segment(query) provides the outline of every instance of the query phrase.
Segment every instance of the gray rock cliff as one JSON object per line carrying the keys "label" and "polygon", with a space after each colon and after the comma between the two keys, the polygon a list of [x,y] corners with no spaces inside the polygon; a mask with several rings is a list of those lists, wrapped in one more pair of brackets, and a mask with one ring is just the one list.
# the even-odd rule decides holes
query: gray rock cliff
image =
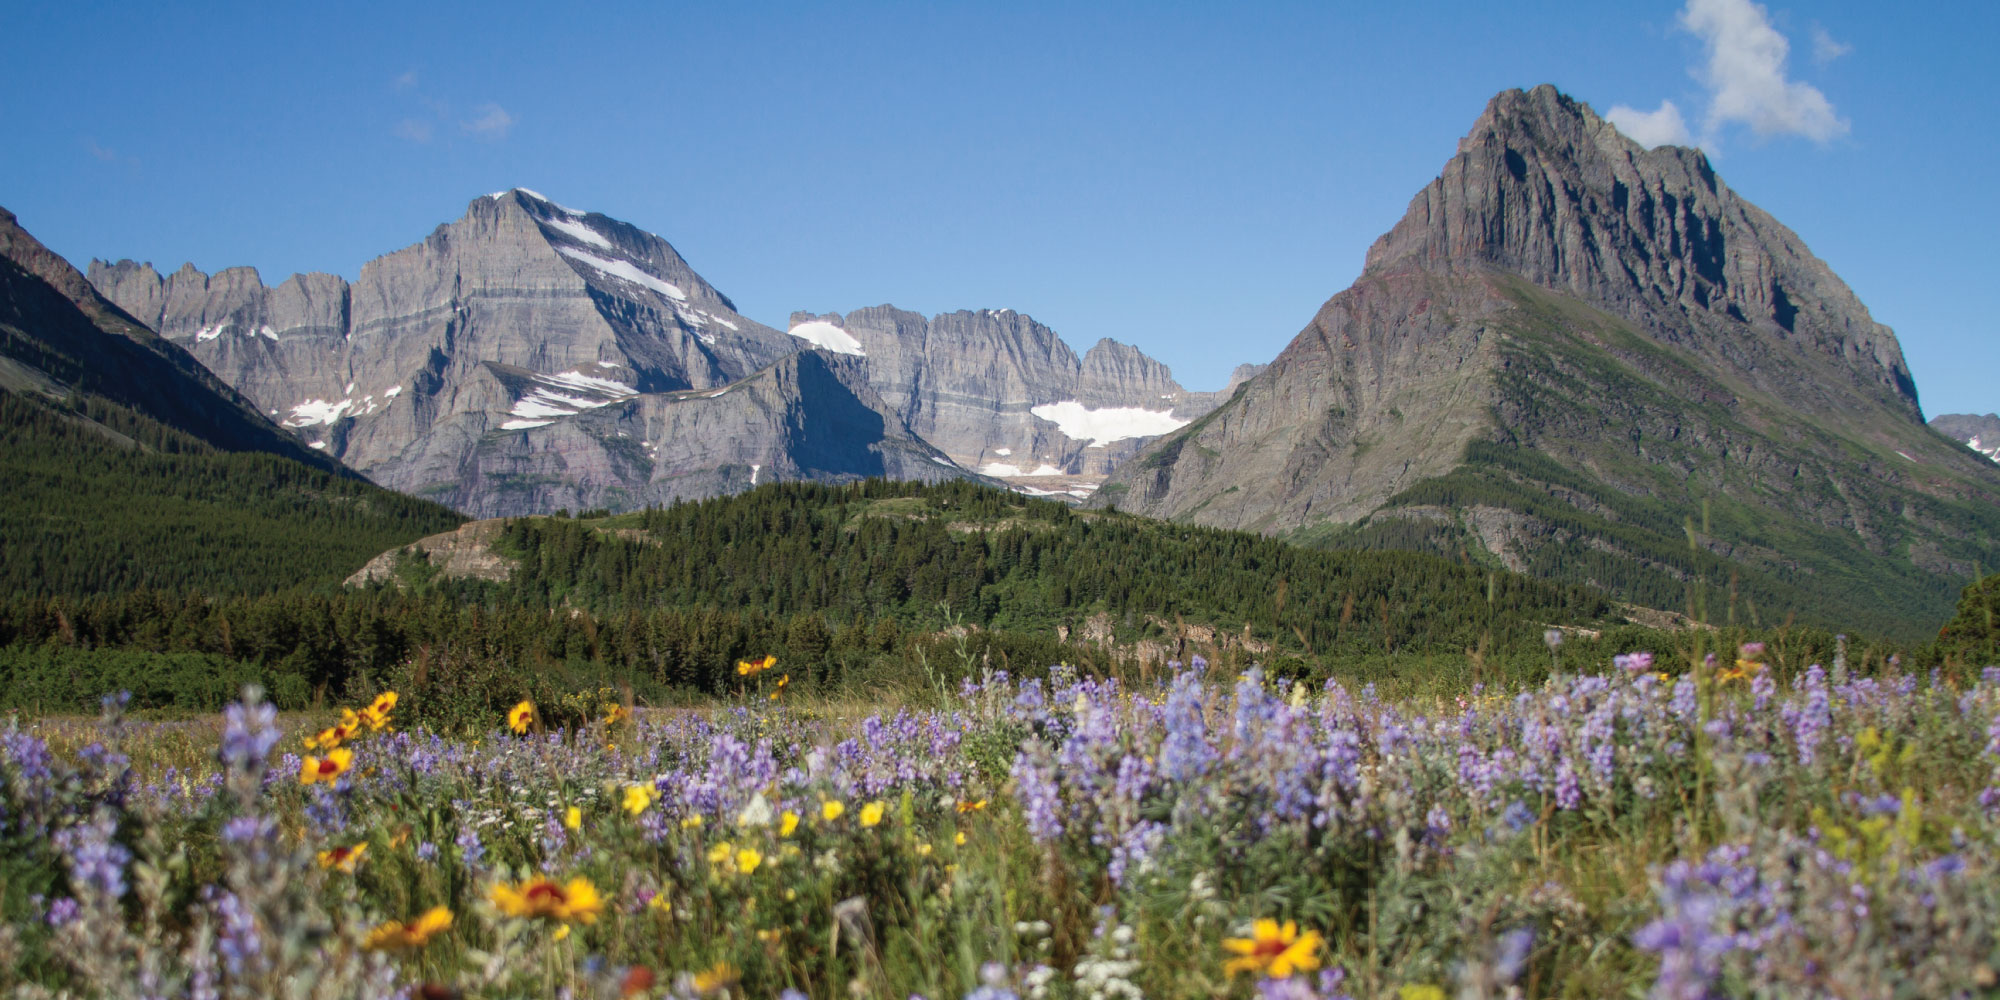
{"label": "gray rock cliff", "polygon": [[1759,601],[1891,630],[1919,628],[1910,619],[1949,606],[1959,573],[2000,553],[1990,506],[2000,498],[1996,467],[1924,427],[1897,339],[1795,234],[1725,185],[1698,149],[1640,147],[1580,103],[1547,86],[1496,95],[1440,174],[1412,200],[1403,219],[1371,247],[1362,276],[1328,301],[1281,355],[1215,410],[1121,466],[1092,501],[1158,516],[1341,544],[1416,548],[1599,586],[1655,608],[1694,599],[1691,580],[1740,578]]}

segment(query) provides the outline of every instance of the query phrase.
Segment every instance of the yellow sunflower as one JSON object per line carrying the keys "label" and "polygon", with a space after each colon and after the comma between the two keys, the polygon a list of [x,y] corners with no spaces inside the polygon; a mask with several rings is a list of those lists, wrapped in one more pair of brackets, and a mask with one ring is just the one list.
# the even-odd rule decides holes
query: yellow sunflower
{"label": "yellow sunflower", "polygon": [[508,916],[566,922],[594,923],[604,909],[604,901],[592,883],[581,877],[572,878],[565,885],[544,877],[536,877],[517,884],[497,883],[489,889],[489,896],[499,910]]}
{"label": "yellow sunflower", "polygon": [[328,752],[325,757],[306,756],[302,762],[300,777],[301,785],[311,785],[317,782],[335,783],[341,775],[352,769],[353,751],[343,747],[336,747]]}
{"label": "yellow sunflower", "polygon": [[1231,975],[1248,971],[1279,979],[1289,978],[1296,972],[1309,972],[1318,968],[1323,940],[1318,931],[1308,930],[1301,934],[1294,921],[1286,921],[1281,925],[1273,919],[1259,919],[1254,922],[1251,937],[1224,939],[1224,948],[1236,955],[1225,963],[1225,971]]}
{"label": "yellow sunflower", "polygon": [[536,711],[533,701],[523,700],[507,713],[507,724],[510,730],[518,734],[526,734],[535,717]]}
{"label": "yellow sunflower", "polygon": [[363,943],[363,947],[370,950],[409,951],[423,947],[432,937],[449,929],[453,921],[452,911],[443,905],[433,908],[406,924],[400,921],[388,921],[370,930]]}

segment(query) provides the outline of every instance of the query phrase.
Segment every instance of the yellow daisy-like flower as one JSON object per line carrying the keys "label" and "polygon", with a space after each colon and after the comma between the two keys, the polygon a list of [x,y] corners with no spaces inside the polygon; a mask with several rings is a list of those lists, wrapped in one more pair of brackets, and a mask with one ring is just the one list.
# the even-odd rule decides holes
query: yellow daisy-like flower
{"label": "yellow daisy-like flower", "polygon": [[791,810],[785,810],[781,815],[779,832],[781,837],[790,837],[796,830],[800,821],[799,815]]}
{"label": "yellow daisy-like flower", "polygon": [[960,800],[956,806],[957,813],[964,814],[985,810],[989,800],[981,799],[976,801]]}
{"label": "yellow daisy-like flower", "polygon": [[846,806],[838,800],[829,799],[823,802],[820,809],[823,822],[831,822],[840,818],[846,810]]}
{"label": "yellow daisy-like flower", "polygon": [[322,730],[318,734],[305,738],[304,745],[307,750],[334,750],[353,735],[353,730],[339,725],[335,725]]}
{"label": "yellow daisy-like flower", "polygon": [[432,937],[449,929],[453,921],[452,911],[443,905],[433,908],[406,924],[400,921],[390,920],[372,929],[364,939],[363,947],[370,950],[409,951],[423,947]]}
{"label": "yellow daisy-like flower", "polygon": [[582,822],[582,816],[580,808],[573,806],[566,808],[563,822],[566,829],[574,832],[580,830]]}
{"label": "yellow daisy-like flower", "polygon": [[614,705],[608,711],[603,721],[606,726],[611,726],[631,721],[631,711],[623,705]]}
{"label": "yellow daisy-like flower", "polygon": [[341,775],[352,769],[353,752],[345,747],[336,747],[328,752],[325,757],[306,756],[302,762],[299,781],[303,785],[311,785],[317,782],[335,783]]}
{"label": "yellow daisy-like flower", "polygon": [[763,860],[763,855],[755,849],[746,847],[736,852],[736,867],[739,872],[746,875],[754,872]]}
{"label": "yellow daisy-like flower", "polygon": [[1273,919],[1258,919],[1253,923],[1252,937],[1224,939],[1224,947],[1238,957],[1228,959],[1223,969],[1231,975],[1248,971],[1279,979],[1288,978],[1296,972],[1309,972],[1318,968],[1323,940],[1318,931],[1308,930],[1301,934],[1294,921],[1286,921],[1281,925]]}
{"label": "yellow daisy-like flower", "polygon": [[739,661],[737,668],[740,676],[752,676],[772,668],[777,663],[775,656],[767,655],[760,659]]}
{"label": "yellow daisy-like flower", "polygon": [[592,883],[581,877],[572,878],[565,885],[544,877],[537,877],[517,884],[497,883],[489,889],[489,897],[504,914],[514,917],[592,924],[604,910],[604,901]]}
{"label": "yellow daisy-like flower", "polygon": [[881,822],[887,804],[879,799],[863,806],[860,815],[860,822],[863,827],[874,827]]}
{"label": "yellow daisy-like flower", "polygon": [[707,857],[711,864],[722,864],[728,860],[734,849],[732,844],[725,841],[712,846],[709,851]]}
{"label": "yellow daisy-like flower", "polygon": [[535,717],[536,711],[533,701],[523,700],[507,713],[507,721],[508,728],[517,734],[526,734]]}
{"label": "yellow daisy-like flower", "polygon": [[685,817],[681,820],[680,825],[682,829],[694,829],[699,828],[703,825],[704,821],[703,817],[698,814]]}
{"label": "yellow daisy-like flower", "polygon": [[708,995],[728,989],[740,981],[741,975],[739,971],[724,961],[702,972],[692,975],[692,985],[697,995]]}
{"label": "yellow daisy-like flower", "polygon": [[365,841],[347,846],[335,847],[318,852],[317,859],[319,866],[324,869],[335,869],[352,874],[364,856],[368,845]]}
{"label": "yellow daisy-like flower", "polygon": [[954,837],[954,843],[958,846],[962,846],[966,844],[967,840],[967,835],[962,831],[958,831]]}
{"label": "yellow daisy-like flower", "polygon": [[[386,715],[393,711],[400,699],[395,691],[384,691],[371,704],[370,709],[382,715]],[[447,917],[450,911],[446,911]]]}
{"label": "yellow daisy-like flower", "polygon": [[658,792],[653,786],[646,784],[633,784],[624,789],[623,808],[630,815],[635,817],[645,812],[658,799]]}

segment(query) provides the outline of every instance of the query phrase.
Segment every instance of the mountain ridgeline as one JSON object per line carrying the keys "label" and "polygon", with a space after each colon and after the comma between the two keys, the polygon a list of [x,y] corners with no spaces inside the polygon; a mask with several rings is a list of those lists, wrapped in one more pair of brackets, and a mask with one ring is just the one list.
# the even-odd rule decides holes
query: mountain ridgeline
{"label": "mountain ridgeline", "polygon": [[602,507],[618,510],[724,495],[774,480],[841,482],[872,476],[925,481],[980,475],[1030,479],[1045,492],[1083,495],[1140,440],[1183,425],[1218,402],[1212,394],[1183,392],[1161,365],[1131,348],[1106,341],[1080,361],[1047,328],[1009,310],[952,313],[928,320],[887,306],[826,317],[798,314],[785,334],[746,318],[662,238],[609,217],[567,208],[533,192],[517,189],[473,199],[460,220],[439,227],[425,241],[367,263],[355,284],[329,274],[296,275],[271,288],[249,267],[207,275],[189,265],[163,276],[146,263],[92,261],[89,277],[105,296],[188,351],[308,444],[382,484],[483,517]]}
{"label": "mountain ridgeline", "polygon": [[1252,529],[1313,543],[1415,549],[1472,558],[1712,618],[1801,616],[1826,624],[1910,635],[1941,622],[1976,565],[2000,558],[2000,468],[1924,425],[1897,339],[1796,235],[1727,186],[1698,149],[1640,147],[1583,105],[1545,86],[1496,96],[1438,177],[1414,198],[1404,218],[1371,248],[1361,278],[1329,301],[1275,362],[1230,401],[1121,467],[1093,501],[1185,522]]}
{"label": "mountain ridgeline", "polygon": [[102,298],[82,276],[21,228],[12,214],[0,209],[0,594],[75,595],[149,588],[198,588],[217,593],[250,593],[339,580],[374,552],[447,528],[462,520],[442,507],[375,487],[282,431],[193,358]]}

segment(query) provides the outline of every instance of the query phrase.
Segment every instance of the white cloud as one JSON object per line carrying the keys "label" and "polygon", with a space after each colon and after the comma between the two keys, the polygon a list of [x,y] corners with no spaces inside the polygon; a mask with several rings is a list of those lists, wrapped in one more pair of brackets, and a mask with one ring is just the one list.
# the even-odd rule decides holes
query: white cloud
{"label": "white cloud", "polygon": [[1760,136],[1795,134],[1823,143],[1848,132],[1848,123],[1839,118],[1823,93],[1811,85],[1787,79],[1786,70],[1789,42],[1770,24],[1765,7],[1748,0],[1689,0],[1679,19],[1682,26],[1702,39],[1707,51],[1707,64],[1696,71],[1697,78],[1711,91],[1704,126],[1705,138],[1714,136],[1722,126],[1732,123],[1746,124]]}
{"label": "white cloud", "polygon": [[1693,145],[1693,139],[1677,106],[1669,100],[1663,101],[1660,108],[1651,112],[1640,111],[1622,104],[1613,106],[1606,116],[1621,132],[1648,149],[1663,145]]}
{"label": "white cloud", "polygon": [[461,123],[464,131],[478,138],[494,140],[504,138],[515,122],[515,118],[499,105],[492,103],[486,103],[475,109],[475,116],[472,120]]}
{"label": "white cloud", "polygon": [[398,123],[395,129],[395,133],[398,137],[418,143],[427,143],[432,139],[434,132],[433,126],[430,122],[412,118],[405,118]]}
{"label": "white cloud", "polygon": [[1811,27],[1811,37],[1813,49],[1813,59],[1816,64],[1823,66],[1847,54],[1852,51],[1852,45],[1839,42],[1832,38],[1823,26],[1816,24]]}
{"label": "white cloud", "polygon": [[93,157],[101,161],[110,162],[118,160],[118,153],[113,149],[102,146],[93,139],[86,139],[86,149]]}
{"label": "white cloud", "polygon": [[400,74],[394,81],[394,85],[397,90],[407,90],[415,87],[418,81],[418,73],[413,69]]}
{"label": "white cloud", "polygon": [[[1772,26],[1766,8],[1752,0],[1688,0],[1678,16],[1679,26],[1703,40],[1704,61],[1690,70],[1707,91],[1699,138],[1692,134],[1680,109],[1671,101],[1663,101],[1658,110],[1648,112],[1617,104],[1605,116],[1624,133],[1649,148],[1662,144],[1699,145],[1713,149],[1723,128],[1732,124],[1748,125],[1758,136],[1799,135],[1822,144],[1847,133],[1850,128],[1819,88],[1787,77],[1790,42]],[[1849,51],[1816,24],[1812,30],[1815,61],[1823,64]]]}

